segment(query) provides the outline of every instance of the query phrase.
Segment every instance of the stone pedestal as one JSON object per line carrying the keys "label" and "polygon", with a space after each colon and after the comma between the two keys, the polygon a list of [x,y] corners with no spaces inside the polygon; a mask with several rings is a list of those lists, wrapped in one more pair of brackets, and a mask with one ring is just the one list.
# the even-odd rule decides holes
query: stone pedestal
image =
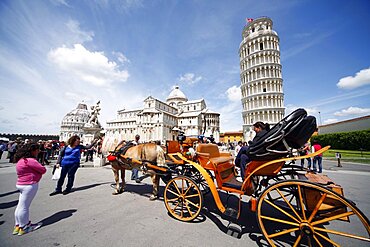
{"label": "stone pedestal", "polygon": [[92,142],[95,138],[99,138],[100,134],[101,128],[100,126],[89,126],[88,124],[84,124],[86,125],[82,128],[84,133],[82,138],[83,144],[84,145],[91,144]]}

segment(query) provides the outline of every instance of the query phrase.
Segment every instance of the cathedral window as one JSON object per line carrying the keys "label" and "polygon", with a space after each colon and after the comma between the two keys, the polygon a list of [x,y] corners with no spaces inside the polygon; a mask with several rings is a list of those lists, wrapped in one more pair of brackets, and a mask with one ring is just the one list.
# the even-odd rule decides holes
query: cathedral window
{"label": "cathedral window", "polygon": [[260,43],[260,50],[263,50],[263,43]]}

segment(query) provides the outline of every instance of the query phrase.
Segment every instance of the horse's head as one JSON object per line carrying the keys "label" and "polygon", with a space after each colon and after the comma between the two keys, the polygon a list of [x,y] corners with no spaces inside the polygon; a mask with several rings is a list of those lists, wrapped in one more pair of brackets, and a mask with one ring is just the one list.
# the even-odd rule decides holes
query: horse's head
{"label": "horse's head", "polygon": [[107,157],[106,156],[108,163],[105,164],[108,165],[110,163],[117,162],[117,160],[119,156],[122,152],[122,148],[127,144],[123,141],[121,141],[114,149],[113,151],[109,151],[109,153]]}

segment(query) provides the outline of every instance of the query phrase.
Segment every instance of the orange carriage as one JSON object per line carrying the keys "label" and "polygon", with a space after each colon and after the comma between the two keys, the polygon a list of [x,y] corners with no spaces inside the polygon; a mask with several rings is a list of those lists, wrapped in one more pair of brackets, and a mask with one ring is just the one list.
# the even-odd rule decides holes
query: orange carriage
{"label": "orange carriage", "polygon": [[[294,164],[296,160],[310,158],[327,151],[330,147],[325,147],[318,151],[304,156],[295,155],[294,149],[304,145],[316,128],[315,118],[310,116],[302,109],[298,109],[274,126],[261,142],[253,144],[249,150],[249,155],[254,158],[252,162],[248,164],[245,176],[242,180],[238,179],[232,156],[228,153],[220,152],[216,144],[199,144],[196,149],[195,157],[191,156],[188,150],[195,140],[187,139],[178,142],[174,141],[167,142],[168,165],[173,172],[170,180],[166,181],[164,196],[165,205],[170,215],[181,221],[192,221],[198,217],[203,206],[203,197],[205,193],[211,192],[217,207],[221,213],[232,218],[239,219],[242,208],[242,198],[249,198],[249,210],[255,212],[260,229],[269,245],[274,246],[325,246],[368,245],[370,241],[370,233],[369,220],[357,207],[354,202],[344,197],[343,188],[324,175],[317,174]],[[225,192],[231,196],[238,197],[238,208],[226,207],[220,198],[219,191]]]}

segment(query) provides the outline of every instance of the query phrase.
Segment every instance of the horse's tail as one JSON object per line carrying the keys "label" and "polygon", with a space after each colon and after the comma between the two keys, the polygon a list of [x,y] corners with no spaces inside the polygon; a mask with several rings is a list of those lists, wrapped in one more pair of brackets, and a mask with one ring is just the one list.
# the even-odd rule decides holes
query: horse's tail
{"label": "horse's tail", "polygon": [[157,159],[156,161],[158,166],[166,166],[165,152],[164,151],[161,147],[157,145],[156,147],[157,155]]}

